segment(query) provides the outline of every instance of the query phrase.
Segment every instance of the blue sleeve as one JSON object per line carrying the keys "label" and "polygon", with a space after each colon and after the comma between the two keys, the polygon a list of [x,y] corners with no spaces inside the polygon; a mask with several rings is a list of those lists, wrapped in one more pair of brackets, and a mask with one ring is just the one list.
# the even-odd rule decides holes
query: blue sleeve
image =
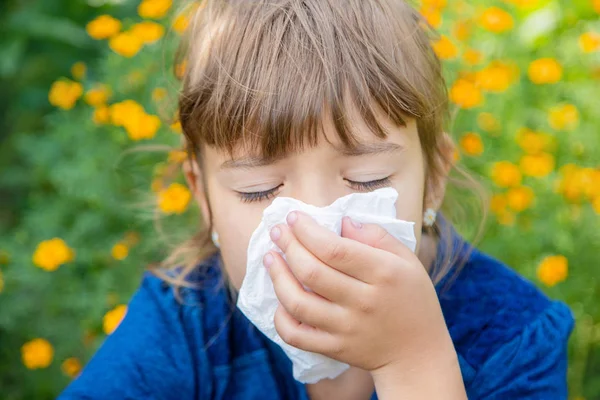
{"label": "blue sleeve", "polygon": [[547,309],[525,328],[521,334],[504,345],[492,355],[486,361],[479,369],[469,390],[469,399],[483,400],[500,399],[529,400],[549,400],[568,399],[566,378],[567,366],[567,343],[571,332],[574,326],[574,320],[570,310],[563,302],[553,302]]}
{"label": "blue sleeve", "polygon": [[192,360],[194,354],[186,334],[183,316],[184,311],[173,294],[171,288],[167,287],[157,278],[147,274],[128,305],[128,310],[121,324],[105,341],[80,374],[58,398],[59,400],[126,399],[191,399],[196,397],[195,366]]}

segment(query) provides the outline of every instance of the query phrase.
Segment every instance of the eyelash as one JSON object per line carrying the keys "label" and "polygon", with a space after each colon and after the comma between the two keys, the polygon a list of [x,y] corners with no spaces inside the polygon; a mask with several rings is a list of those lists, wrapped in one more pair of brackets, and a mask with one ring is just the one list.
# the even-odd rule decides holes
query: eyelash
{"label": "eyelash", "polygon": [[[242,202],[247,203],[257,202],[269,200],[275,197],[277,192],[283,185],[280,185],[274,188],[265,191],[255,192],[238,192]],[[345,179],[350,184],[351,188],[357,191],[365,192],[389,186],[390,184],[390,177],[364,182],[358,182]]]}

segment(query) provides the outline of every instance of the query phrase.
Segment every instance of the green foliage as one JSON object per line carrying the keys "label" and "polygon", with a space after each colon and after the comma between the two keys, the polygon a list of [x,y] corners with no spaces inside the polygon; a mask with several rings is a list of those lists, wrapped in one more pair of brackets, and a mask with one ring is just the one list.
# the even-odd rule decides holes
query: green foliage
{"label": "green foliage", "polygon": [[[175,114],[177,83],[170,70],[178,35],[170,30],[170,16],[157,20],[167,28],[166,38],[145,46],[131,59],[114,53],[105,41],[95,41],[85,31],[85,24],[104,12],[121,19],[124,31],[143,19],[136,14],[136,2],[93,8],[82,3],[58,0],[30,3],[26,9],[14,1],[0,23],[0,78],[12,101],[2,100],[4,141],[0,153],[0,198],[8,199],[0,226],[0,270],[4,288],[0,292],[0,385],[4,399],[53,399],[70,380],[61,369],[61,362],[72,356],[86,362],[105,336],[102,317],[117,305],[126,303],[138,285],[145,266],[167,255],[170,243],[175,243],[193,229],[198,219],[197,210],[190,208],[184,215],[163,217],[156,213],[151,183],[169,169],[178,170],[177,162],[167,162],[167,152],[178,147],[182,138],[170,125]],[[519,8],[516,1],[450,2],[443,10],[442,33],[448,36],[458,53],[445,61],[447,80],[451,89],[460,77],[479,84],[488,72],[480,72],[494,60],[518,67],[516,78],[496,93],[483,89],[484,102],[475,107],[462,110],[455,104],[451,132],[461,147],[460,163],[477,176],[482,177],[488,190],[509,204],[494,208],[480,247],[539,284],[551,296],[569,303],[578,321],[571,341],[569,381],[572,395],[593,399],[600,398],[600,386],[595,378],[600,374],[600,283],[595,273],[600,245],[600,203],[595,212],[591,195],[574,195],[556,189],[569,183],[585,194],[598,181],[577,183],[560,168],[573,163],[578,170],[600,168],[599,106],[600,52],[583,53],[578,41],[585,32],[600,32],[600,20],[590,1],[541,0],[531,9]],[[86,93],[100,82],[113,89],[108,105],[131,99],[142,105],[147,114],[160,116],[163,124],[152,139],[135,142],[123,127],[93,122],[94,109],[80,98],[71,110],[54,109],[47,101],[51,82],[70,75],[69,68],[77,61],[85,61],[89,70],[80,82]],[[518,165],[526,152],[519,144],[521,128],[545,133],[555,144],[544,150],[556,164],[542,177],[526,176],[512,188],[500,188],[491,178],[495,163],[506,160]],[[75,259],[50,272],[36,266],[32,259],[39,243],[59,236],[75,253]],[[21,345],[37,337],[48,339],[54,349],[53,362],[45,369],[28,370],[21,359]],[[515,27],[501,34],[489,32],[472,20],[493,3],[511,13]],[[568,278],[552,287],[543,286],[537,271],[544,257],[563,254],[568,260]],[[535,85],[527,75],[531,61],[550,57],[562,65],[563,72],[557,84]],[[577,108],[576,126],[557,129],[548,116],[554,107],[568,104]],[[531,187],[535,197],[519,211],[510,203],[513,189]],[[461,56],[470,48],[481,52],[483,62],[469,66]],[[459,229],[469,235],[478,223],[468,213],[459,221]],[[126,243],[130,253],[120,262],[110,254],[116,243]],[[472,29],[468,38],[456,39],[455,22],[464,21]],[[482,123],[482,113],[491,113],[500,126],[491,130]],[[167,232],[181,236],[164,238],[154,225],[159,216]],[[468,133],[475,133],[481,144],[464,143]],[[159,100],[155,88],[166,88],[167,97]],[[131,231],[142,238],[137,245],[131,241]],[[493,83],[503,78],[492,74]]]}

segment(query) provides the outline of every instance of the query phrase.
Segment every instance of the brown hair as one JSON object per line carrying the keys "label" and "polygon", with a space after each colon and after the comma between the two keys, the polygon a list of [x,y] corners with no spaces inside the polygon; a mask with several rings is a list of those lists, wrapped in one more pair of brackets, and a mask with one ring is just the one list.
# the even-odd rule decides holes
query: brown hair
{"label": "brown hair", "polygon": [[[429,42],[437,35],[416,10],[402,0],[204,0],[195,11],[179,49],[176,65],[186,65],[179,101],[179,115],[190,161],[202,163],[202,147],[209,144],[232,154],[240,150],[259,149],[264,158],[274,158],[316,143],[324,118],[331,117],[341,142],[351,148],[356,142],[347,117],[348,104],[355,104],[362,118],[378,138],[387,136],[376,118],[376,110],[382,110],[397,126],[403,126],[409,118],[415,118],[426,164],[426,175],[431,181],[442,176],[445,153],[441,151],[444,128],[449,119],[447,92],[441,65]],[[210,240],[211,221],[206,221],[200,232],[175,250],[162,266],[168,268],[182,266],[172,283],[185,286],[185,278],[202,260],[215,251]],[[433,281],[438,282],[457,261],[449,252],[439,268],[431,272]],[[427,233],[449,238],[437,225]],[[465,178],[465,173],[454,167]]]}

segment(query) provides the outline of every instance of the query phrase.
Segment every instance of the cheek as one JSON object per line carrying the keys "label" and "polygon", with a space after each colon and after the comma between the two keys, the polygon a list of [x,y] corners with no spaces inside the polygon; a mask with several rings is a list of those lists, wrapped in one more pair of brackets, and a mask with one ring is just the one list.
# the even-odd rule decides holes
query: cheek
{"label": "cheek", "polygon": [[228,277],[233,286],[239,290],[246,272],[247,249],[250,238],[252,234],[257,227],[261,219],[263,207],[252,206],[241,203],[236,195],[224,190],[217,185],[213,185],[212,191],[209,191],[213,216],[213,228],[219,233],[219,240],[224,267]]}
{"label": "cheek", "polygon": [[398,191],[399,195],[396,205],[397,218],[415,223],[415,234],[417,241],[417,250],[420,245],[424,211],[423,204],[425,193],[424,176],[424,172],[418,173],[413,173],[419,169],[410,169],[412,173],[399,177],[398,181],[394,183],[393,187]]}

